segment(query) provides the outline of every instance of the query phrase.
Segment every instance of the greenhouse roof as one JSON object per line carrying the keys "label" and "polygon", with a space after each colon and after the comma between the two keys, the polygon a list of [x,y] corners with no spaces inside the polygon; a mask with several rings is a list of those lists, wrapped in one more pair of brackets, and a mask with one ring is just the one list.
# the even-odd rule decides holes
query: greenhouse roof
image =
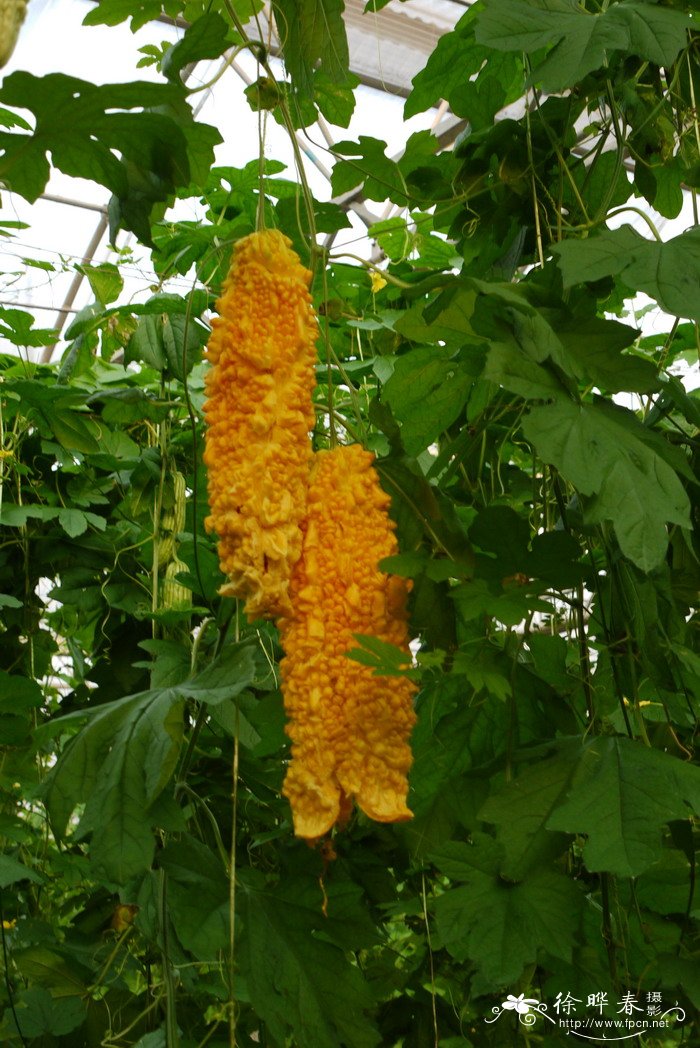
{"label": "greenhouse roof", "polygon": [[[403,121],[403,99],[410,91],[412,78],[422,69],[441,35],[453,27],[469,5],[453,0],[414,0],[409,4],[393,0],[376,12],[365,14],[362,0],[350,0],[345,9],[351,69],[360,81],[355,112],[349,128],[334,127],[323,121],[298,134],[313,192],[321,199],[330,198],[328,147],[338,140],[368,133],[384,137],[390,153],[399,154],[409,134],[428,125],[451,142],[456,121],[443,108]],[[91,291],[77,265],[114,258],[109,242],[108,192],[92,182],[53,171],[45,191],[32,206],[15,193],[3,191],[0,221],[26,223],[4,248],[5,261],[0,303],[23,308],[35,315],[37,326],[65,331],[72,317],[91,300]],[[81,0],[32,0],[14,55],[2,73],[6,75],[23,68],[38,76],[60,72],[99,84],[162,79],[152,65],[140,66],[145,54],[181,39],[186,24],[165,17],[132,31],[126,24],[85,26],[82,22],[94,6]],[[258,121],[243,92],[260,74],[249,52],[232,59],[201,61],[187,69],[188,81],[203,89],[193,100],[197,118],[218,126],[224,140],[216,152],[216,163],[242,166],[256,156],[258,148]],[[127,278],[123,298],[134,302],[147,293],[155,277],[137,249],[121,268]],[[267,155],[293,165],[292,149],[285,132],[271,121],[267,121],[265,136]],[[353,226],[346,239],[353,240],[380,217],[350,193],[345,201]],[[195,200],[179,201],[171,214],[194,219],[198,213]],[[263,18],[260,29],[275,53],[274,29]],[[123,251],[135,245],[133,235],[121,233],[115,245]],[[189,280],[175,278],[169,287],[189,287]],[[53,345],[40,352],[43,360],[52,359]]]}

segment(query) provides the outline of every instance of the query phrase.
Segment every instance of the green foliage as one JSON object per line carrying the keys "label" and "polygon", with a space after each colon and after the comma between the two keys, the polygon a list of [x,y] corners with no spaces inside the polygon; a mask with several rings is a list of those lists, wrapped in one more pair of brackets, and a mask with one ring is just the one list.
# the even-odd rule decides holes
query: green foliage
{"label": "green foliage", "polygon": [[146,243],[150,243],[150,219],[155,204],[169,200],[177,188],[200,182],[213,160],[213,148],[221,139],[216,129],[194,122],[181,87],[142,83],[97,86],[63,74],[49,74],[40,78],[21,71],[7,77],[0,92],[0,102],[31,111],[36,122],[32,133],[0,131],[0,178],[5,185],[33,203],[44,190],[50,174],[49,153],[53,165],[67,175],[92,179],[113,193],[110,214],[112,238],[120,227],[130,230]]}
{"label": "green foliage", "polygon": [[487,0],[479,17],[476,37],[480,44],[497,50],[535,53],[551,48],[544,60],[533,68],[532,77],[548,91],[560,91],[581,81],[591,72],[603,66],[611,53],[622,51],[661,66],[671,65],[686,44],[686,30],[692,21],[689,13],[671,10],[646,2],[615,3],[599,12],[588,11],[565,0]]}
{"label": "green foliage", "polygon": [[[246,98],[290,131],[324,116],[347,126],[356,100],[339,2],[276,0],[285,76],[271,70],[262,42],[243,33],[259,4],[98,0],[84,24],[144,26],[163,12],[190,24],[176,45],[142,48],[161,80],[97,86],[74,77],[13,72],[0,89],[0,179],[31,202],[43,192],[52,168],[109,189],[111,230],[130,229],[149,251],[155,279],[146,302],[125,299],[130,256],[80,267],[94,298],[61,335],[54,364],[30,364],[26,353],[57,342],[21,308],[0,308],[0,333],[13,351],[0,355],[0,893],[4,971],[0,1041],[9,1048],[223,1048],[411,1048],[503,1045],[541,1037],[508,1012],[488,1023],[508,994],[546,1001],[606,992],[612,1019],[624,992],[659,993],[688,1016],[649,1045],[691,1044],[700,1006],[697,874],[700,541],[698,537],[700,395],[677,377],[680,366],[697,360],[699,228],[661,242],[656,215],[675,216],[698,180],[696,2],[479,0],[439,42],[405,104],[407,118],[446,100],[464,125],[454,149],[442,152],[430,131],[413,133],[398,160],[373,136],[335,144],[331,202],[316,202],[279,160],[244,156],[237,166],[211,166],[219,131],[198,123],[188,102],[187,66],[247,45],[262,67]],[[332,431],[374,449],[401,550],[380,567],[411,580],[410,619],[416,657],[362,634],[348,657],[385,676],[408,675],[419,684],[407,824],[379,825],[358,814],[317,849],[296,841],[281,787],[289,751],[280,681],[281,640],[273,624],[247,621],[238,603],[222,596],[215,537],[208,532],[203,441],[204,343],[234,242],[255,229],[260,219],[286,233],[314,271],[311,291],[320,320],[314,448],[328,447]],[[381,255],[371,270],[334,253],[334,234],[349,226],[344,196],[396,207],[367,230]],[[164,581],[174,559],[186,597],[171,607]],[[198,201],[196,218],[169,220],[176,195]],[[569,1045],[571,1031],[548,1024],[543,1040]],[[648,328],[639,292],[658,310]],[[640,197],[653,207],[638,233]],[[187,277],[187,294],[167,281]]]}

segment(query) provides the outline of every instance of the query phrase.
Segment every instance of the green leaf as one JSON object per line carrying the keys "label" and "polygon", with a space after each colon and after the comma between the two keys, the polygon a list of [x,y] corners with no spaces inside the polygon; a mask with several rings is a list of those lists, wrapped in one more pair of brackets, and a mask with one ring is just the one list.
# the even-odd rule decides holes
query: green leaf
{"label": "green leaf", "polygon": [[635,166],[635,185],[639,191],[660,214],[667,218],[676,218],[682,209],[684,196],[683,185],[686,172],[681,155],[646,166],[638,159]]}
{"label": "green leaf", "polygon": [[218,12],[212,11],[193,21],[187,28],[182,38],[166,51],[162,63],[162,73],[171,81],[179,84],[181,70],[188,64],[204,59],[211,59],[219,57],[227,50],[231,43],[228,24]]}
{"label": "green leaf", "polygon": [[166,1035],[164,1027],[161,1028],[151,1033],[146,1034],[135,1043],[134,1048],[167,1048]]}
{"label": "green leaf", "polygon": [[430,858],[452,879],[466,882],[464,886],[450,889],[434,900],[433,906],[440,942],[460,964],[470,959],[480,971],[480,991],[510,985],[517,981],[526,966],[536,962],[539,948],[565,961],[571,958],[574,937],[582,907],[583,895],[567,876],[543,868],[537,869],[520,883],[511,883],[497,875],[498,854],[488,841],[478,845],[448,844]]}
{"label": "green leaf", "polygon": [[451,351],[439,348],[426,347],[412,350],[397,359],[393,374],[384,387],[384,395],[401,427],[401,438],[407,453],[416,456],[455,421],[463,410],[473,378],[468,370],[454,359]]}
{"label": "green leaf", "polygon": [[248,984],[252,1004],[258,1013],[265,1016],[267,1028],[276,1042],[283,1044],[291,1033],[300,1048],[375,1048],[381,1041],[378,1031],[368,1016],[373,1004],[372,994],[356,966],[350,963],[344,951],[318,937],[324,926],[320,893],[312,900],[286,889],[283,882],[273,888],[259,871],[249,869],[240,871],[239,899],[243,927],[239,942],[239,956]]}
{"label": "green leaf", "polygon": [[35,318],[30,314],[22,310],[4,307],[0,307],[0,336],[8,340],[14,345],[22,347],[32,347],[53,345],[57,338],[57,332],[52,329],[34,329]]}
{"label": "green leaf", "polygon": [[552,464],[584,495],[594,495],[585,512],[591,523],[611,519],[622,551],[645,572],[658,567],[666,553],[668,538],[665,525],[667,521],[690,527],[689,501],[677,474],[657,452],[646,444],[646,430],[629,411],[605,404],[589,405],[563,402],[533,409],[523,422],[523,431],[545,461]]}
{"label": "green leaf", "polygon": [[532,70],[532,81],[542,83],[546,91],[558,92],[580,81],[587,75],[605,64],[611,52],[617,51],[638,56],[660,66],[670,66],[686,43],[686,33],[693,20],[686,14],[649,3],[632,0],[612,4],[605,10],[594,13],[583,9],[571,0],[487,0],[477,18],[476,38],[478,43],[497,50],[532,53],[551,47],[547,56]]}
{"label": "green leaf", "polygon": [[[56,834],[63,837],[69,817],[77,804],[86,803],[79,825],[80,836],[92,832],[90,851],[95,869],[110,880],[122,883],[150,866],[155,846],[148,809],[159,795],[173,772],[178,757],[183,731],[183,700],[176,690],[145,692],[104,705],[93,712],[87,724],[69,744],[47,779],[44,789],[44,799]],[[62,719],[64,724],[87,715],[86,710]]]}
{"label": "green leaf", "polygon": [[137,664],[151,670],[151,684],[153,688],[165,688],[178,685],[186,679],[190,672],[190,653],[179,641],[167,639],[147,639],[139,642],[139,646],[153,656],[153,661]]}
{"label": "green leaf", "polygon": [[468,78],[456,85],[449,95],[449,102],[455,115],[468,119],[472,131],[490,128],[493,124],[496,114],[509,103],[515,101],[522,93],[523,78],[522,61],[519,55],[489,53],[487,49],[473,44],[474,58],[482,52],[487,63],[480,75],[474,78]]}
{"label": "green leaf", "polygon": [[490,344],[483,376],[486,380],[497,383],[512,392],[529,399],[552,399],[564,394],[564,388],[554,373],[527,357],[517,347],[496,342]]}
{"label": "green leaf", "polygon": [[68,998],[82,998],[86,995],[90,973],[83,965],[55,950],[39,945],[35,945],[23,950],[14,950],[13,959],[22,975],[33,982],[46,987],[50,990],[52,998],[56,1001]]}
{"label": "green leaf", "polygon": [[251,685],[257,675],[256,648],[249,642],[228,644],[217,659],[195,676],[178,685],[178,693],[184,697],[191,698],[211,705],[215,705],[234,698]]}
{"label": "green leaf", "polygon": [[145,363],[157,370],[162,371],[167,367],[175,377],[182,381],[200,359],[202,348],[207,339],[208,331],[196,317],[175,312],[164,312],[156,315],[150,313],[142,316],[125,352],[125,360]]}
{"label": "green leaf", "polygon": [[[20,709],[27,709],[43,706],[44,700],[42,689],[35,680],[15,674],[0,670],[0,712],[15,712]],[[17,602],[17,606],[22,607],[21,603]]]}
{"label": "green leaf", "polygon": [[12,503],[3,503],[0,513],[0,525],[12,527],[23,527],[29,519],[35,519],[46,521],[56,518],[60,508],[36,505],[16,505]]}
{"label": "green leaf", "polygon": [[13,884],[28,880],[34,883],[40,884],[44,883],[44,878],[29,868],[7,855],[0,855],[0,888],[5,888]]}
{"label": "green leaf", "polygon": [[58,516],[59,523],[66,533],[72,537],[76,537],[84,533],[87,529],[88,525],[88,521],[85,513],[77,509],[66,508],[59,511]]}
{"label": "green leaf", "polygon": [[453,93],[478,72],[488,54],[488,50],[476,44],[474,38],[474,12],[468,11],[459,20],[452,31],[442,35],[424,67],[413,79],[413,89],[406,101],[404,112],[405,120],[429,108],[443,98],[451,102]]}
{"label": "green leaf", "polygon": [[505,856],[499,867],[499,873],[508,880],[519,881],[534,868],[543,865],[564,851],[568,843],[565,837],[547,828],[547,822],[569,785],[576,765],[571,761],[579,741],[569,740],[557,755],[538,764],[526,768],[501,790],[489,797],[479,813],[480,820],[495,824],[499,829],[498,839]]}
{"label": "green leaf", "polygon": [[125,362],[135,361],[144,363],[160,371],[165,367],[167,362],[162,337],[162,319],[152,315],[142,316],[125,352]]}
{"label": "green leaf", "polygon": [[415,759],[411,770],[409,803],[415,818],[397,831],[407,840],[413,854],[423,856],[454,834],[458,825],[468,830],[477,825],[477,813],[486,798],[488,786],[485,776],[479,770],[480,764],[489,762],[500,747],[505,736],[504,706],[494,702],[478,711],[463,704],[464,686],[462,679],[443,676],[436,685],[428,686],[422,693],[418,708],[419,718],[410,740]]}
{"label": "green leaf", "polygon": [[39,78],[18,70],[6,78],[0,91],[0,100],[8,105],[30,110],[36,119],[33,133],[0,132],[0,177],[10,188],[33,203],[44,190],[50,171],[47,155],[50,151],[53,165],[67,175],[89,179],[103,185],[114,194],[110,207],[111,234],[122,226],[150,242],[150,218],[154,205],[165,201],[178,189],[204,173],[213,161],[213,146],[221,139],[215,129],[195,124],[180,85],[137,83],[96,85],[55,72]]}
{"label": "green leaf", "polygon": [[213,960],[229,945],[229,887],[227,873],[219,857],[194,837],[185,834],[180,842],[168,845],[158,853],[158,865],[168,873],[168,908],[180,942],[200,960]]}
{"label": "green leaf", "polygon": [[605,871],[625,877],[636,876],[656,862],[661,853],[661,828],[671,820],[688,818],[691,812],[700,813],[700,769],[681,760],[623,737],[602,737],[589,742],[582,748],[566,799],[555,808],[547,823],[548,828],[589,836],[582,855],[591,872]]}
{"label": "green leaf", "polygon": [[673,315],[700,320],[700,304],[696,293],[700,277],[700,228],[695,227],[663,243],[645,239],[630,226],[623,226],[615,230],[606,230],[586,240],[568,240],[552,247],[552,251],[557,257],[566,288],[578,283],[595,281],[607,276],[618,276],[630,289],[644,291],[658,302],[662,309]]}
{"label": "green leaf", "polygon": [[408,231],[406,220],[399,216],[394,217],[374,223],[368,228],[368,234],[375,240],[386,255],[395,262],[408,256],[414,248],[415,235]]}
{"label": "green leaf", "polygon": [[331,183],[334,196],[338,196],[362,186],[365,195],[373,200],[382,201],[388,198],[404,207],[407,202],[406,186],[398,165],[386,156],[386,142],[371,137],[360,135],[357,142],[343,141],[334,145],[334,154],[348,158],[337,161],[333,167]]}
{"label": "green leaf", "polygon": [[623,354],[622,350],[636,339],[638,332],[624,324],[596,317],[582,318],[576,317],[557,325],[557,333],[565,349],[577,377],[589,381],[610,392],[628,391],[633,392],[651,392],[659,387],[658,369],[648,360],[632,354]]}
{"label": "green leaf", "polygon": [[314,73],[314,97],[316,104],[323,115],[330,123],[340,127],[348,127],[355,109],[355,93],[354,89],[359,85],[359,79],[349,72],[342,82],[338,82],[323,69],[317,69]]}
{"label": "green leaf", "polygon": [[76,451],[86,454],[94,453],[100,450],[99,438],[100,434],[100,428],[98,424],[88,417],[75,411],[61,410],[57,408],[53,411],[42,411],[44,416],[58,442],[69,451]]}
{"label": "green leaf", "polygon": [[471,651],[467,654],[459,653],[454,658],[454,672],[465,676],[476,696],[485,691],[503,703],[512,693],[512,686],[510,678],[510,666],[499,650],[485,641],[477,650]]}
{"label": "green leaf", "polygon": [[[684,914],[688,905],[692,884],[692,869],[687,857],[680,851],[673,849],[665,849],[659,861],[655,863],[638,878],[635,885],[637,902],[656,913],[665,914]],[[688,827],[690,839],[692,840],[692,824],[689,820],[685,825]]]}
{"label": "green leaf", "polygon": [[345,26],[342,16],[344,0],[274,0],[273,5],[286,68],[292,79],[293,87],[302,99],[314,100],[313,72],[317,64],[331,83],[343,85],[348,81],[349,55]]}
{"label": "green leaf", "polygon": [[206,343],[209,332],[199,319],[192,316],[172,315],[165,315],[162,320],[162,337],[166,360],[171,373],[182,382],[200,360],[203,347]]}
{"label": "green leaf", "polygon": [[361,634],[352,634],[360,647],[348,650],[346,656],[356,662],[373,668],[375,675],[385,675],[402,676],[408,665],[410,668],[410,659],[401,648],[375,637]]}
{"label": "green leaf", "polygon": [[45,1034],[59,1036],[68,1034],[82,1024],[87,1013],[84,1002],[77,997],[63,998],[59,997],[55,999],[48,990],[36,986],[23,991],[16,1013],[24,1037],[40,1037]]}
{"label": "green leaf", "polygon": [[88,281],[97,301],[104,307],[118,298],[123,288],[123,279],[116,265],[108,262],[103,262],[98,264],[90,265],[86,264],[75,267],[85,275]]}
{"label": "green leaf", "polygon": [[96,5],[88,12],[83,20],[83,25],[105,25],[114,26],[131,18],[131,31],[135,32],[149,21],[159,18],[163,12],[174,18],[181,14],[183,4],[179,0],[97,0]]}

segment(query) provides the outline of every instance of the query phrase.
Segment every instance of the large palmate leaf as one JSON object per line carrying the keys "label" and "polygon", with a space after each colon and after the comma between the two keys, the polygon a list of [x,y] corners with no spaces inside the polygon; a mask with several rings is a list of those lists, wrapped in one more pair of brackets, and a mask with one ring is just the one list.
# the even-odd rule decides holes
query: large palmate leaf
{"label": "large palmate leaf", "polygon": [[70,744],[47,780],[44,798],[55,832],[62,837],[69,818],[76,805],[83,802],[85,807],[79,826],[82,835],[92,832],[91,853],[95,867],[103,876],[122,883],[150,866],[155,846],[148,809],[157,798],[174,770],[183,733],[182,698],[175,689],[146,692],[107,704],[98,710]]}
{"label": "large palmate leaf", "polygon": [[622,551],[643,570],[648,571],[658,566],[664,557],[668,543],[666,521],[690,527],[689,500],[676,472],[647,441],[646,431],[632,413],[604,404],[590,405],[561,401],[549,406],[534,408],[523,422],[523,431],[544,460],[556,466],[563,476],[584,495],[595,496],[587,509],[587,518],[592,522],[612,520]]}
{"label": "large palmate leaf", "polygon": [[43,878],[33,870],[7,855],[0,855],[0,888],[8,887],[9,885],[28,880],[39,884],[43,882]]}
{"label": "large palmate leaf", "polygon": [[63,725],[88,717],[88,722],[68,746],[46,782],[45,801],[56,834],[63,836],[69,817],[78,803],[86,803],[79,827],[80,835],[92,832],[91,855],[95,866],[108,877],[121,883],[150,866],[154,848],[149,808],[157,800],[175,768],[184,728],[183,707],[186,698],[216,706],[236,696],[251,683],[257,669],[251,644],[229,644],[215,662],[195,676],[170,687],[154,689],[63,718]]}
{"label": "large palmate leaf", "polygon": [[623,737],[606,737],[592,740],[582,748],[565,800],[557,806],[547,821],[548,829],[589,835],[583,854],[588,869],[595,871],[603,870],[623,876],[636,876],[651,866],[661,855],[661,828],[670,820],[689,818],[692,813],[700,814],[700,768]]}
{"label": "large palmate leaf", "polygon": [[453,92],[478,71],[488,53],[487,49],[476,44],[474,38],[474,12],[467,10],[451,32],[446,33],[440,38],[436,47],[425,66],[413,79],[413,89],[406,102],[404,113],[406,119],[431,106],[441,98],[449,100]]}
{"label": "large palmate leaf", "polygon": [[416,455],[425,449],[436,437],[453,423],[463,409],[472,378],[468,369],[452,358],[452,353],[437,347],[423,347],[411,351],[398,359],[391,377],[384,387],[384,395],[401,427],[402,442],[409,454]]}
{"label": "large palmate leaf", "polygon": [[574,768],[572,757],[579,746],[577,741],[569,741],[556,756],[525,769],[501,790],[489,797],[479,813],[479,818],[499,826],[499,838],[504,850],[504,859],[499,869],[500,874],[510,880],[519,880],[531,870],[565,849],[567,843],[565,838],[548,828],[548,820],[569,787]]}
{"label": "large palmate leaf", "polygon": [[131,32],[135,32],[149,21],[157,18],[164,12],[171,17],[175,18],[181,12],[184,5],[180,0],[135,0],[98,0],[94,7],[89,10],[83,21],[83,25],[107,25],[112,26],[131,18]]}
{"label": "large palmate leaf", "polygon": [[229,944],[229,883],[227,873],[219,857],[194,837],[185,834],[179,842],[170,844],[158,854],[158,866],[168,873],[168,896],[171,916],[179,941],[197,957],[203,960],[213,960]]}
{"label": "large palmate leaf", "polygon": [[615,51],[636,55],[658,65],[670,65],[686,43],[686,31],[692,20],[685,14],[653,3],[629,1],[612,4],[598,13],[585,10],[572,0],[488,0],[478,16],[476,38],[479,43],[498,50],[532,53],[551,47],[546,58],[534,68],[532,77],[550,91],[561,91],[605,64],[607,55]]}
{"label": "large palmate leaf", "polygon": [[[354,98],[351,88],[353,82],[349,73],[349,57],[346,31],[342,15],[344,8],[343,0],[274,0],[273,6],[286,67],[292,79],[292,85],[302,102],[316,99],[325,113],[330,105],[334,115],[347,123],[354,107]],[[318,65],[321,76],[321,82],[313,74]],[[345,110],[346,120],[340,115]]]}
{"label": "large palmate leaf", "polygon": [[448,843],[431,856],[438,869],[453,881],[464,882],[463,886],[452,888],[436,898],[433,905],[440,942],[458,962],[472,961],[480,971],[479,987],[482,991],[510,984],[518,979],[526,965],[535,961],[540,948],[566,961],[571,958],[574,932],[578,924],[583,900],[582,894],[570,879],[545,867],[538,868],[517,884],[498,876],[502,853],[500,847],[486,837],[473,844]]}
{"label": "large palmate leaf", "polygon": [[44,1035],[64,1035],[69,1033],[81,1024],[85,1017],[86,1005],[77,997],[54,997],[46,988],[34,987],[22,993],[21,1003],[16,1012],[19,1025],[24,1037],[35,1038]]}
{"label": "large palmate leaf", "polygon": [[318,936],[325,931],[318,890],[301,894],[296,890],[286,891],[283,882],[273,887],[259,871],[247,870],[240,874],[239,895],[243,927],[239,951],[253,1006],[265,1015],[266,1025],[276,1042],[283,1044],[291,1031],[299,1048],[371,1048],[381,1043],[380,1035],[368,1016],[372,1008],[372,996],[357,967],[350,963],[343,950]]}
{"label": "large palmate leaf", "polygon": [[593,871],[604,871],[634,877],[654,864],[661,854],[661,828],[669,821],[688,817],[700,804],[700,769],[625,738],[605,738],[588,741],[582,748],[576,739],[564,740],[557,755],[525,769],[499,792],[490,796],[479,813],[479,817],[498,826],[503,853],[497,869],[501,875],[517,881],[548,858],[561,851],[564,844],[557,831],[589,835],[583,854],[587,867]]}
{"label": "large palmate leaf", "polygon": [[665,242],[647,240],[628,225],[615,230],[606,230],[596,236],[583,240],[567,240],[553,247],[552,251],[557,256],[566,288],[578,283],[598,280],[606,276],[618,276],[628,288],[642,291],[654,298],[665,311],[678,316],[700,319],[700,304],[697,293],[700,277],[700,228],[695,227]]}
{"label": "large palmate leaf", "polygon": [[134,232],[145,241],[150,242],[150,217],[154,204],[165,201],[179,188],[199,179],[213,162],[213,146],[222,139],[214,128],[193,123],[190,108],[183,102],[184,91],[180,85],[140,83],[96,85],[55,72],[39,78],[23,71],[8,76],[0,90],[0,103],[29,110],[36,118],[33,133],[21,130],[0,131],[0,181],[32,203],[43,192],[50,174],[49,153],[53,166],[69,176],[90,178],[113,193],[111,209],[112,235],[120,226]]}
{"label": "large palmate leaf", "polygon": [[456,828],[470,829],[477,824],[477,814],[486,797],[487,785],[481,765],[497,761],[503,746],[506,718],[505,706],[499,701],[477,711],[464,703],[465,683],[461,677],[445,677],[438,685],[426,688],[421,697],[418,723],[412,735],[414,762],[410,777],[409,803],[415,817],[400,830],[414,854],[422,856],[433,850],[454,835]]}

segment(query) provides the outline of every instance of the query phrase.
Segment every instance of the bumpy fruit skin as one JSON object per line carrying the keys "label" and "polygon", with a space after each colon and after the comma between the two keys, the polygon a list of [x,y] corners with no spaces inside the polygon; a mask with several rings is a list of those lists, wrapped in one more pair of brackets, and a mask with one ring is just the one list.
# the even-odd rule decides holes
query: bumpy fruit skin
{"label": "bumpy fruit skin", "polygon": [[181,609],[191,605],[191,591],[177,580],[176,576],[180,573],[188,573],[188,566],[176,557],[168,563],[163,581],[162,596],[162,608],[167,609]]}
{"label": "bumpy fruit skin", "polygon": [[0,69],[8,62],[14,50],[27,9],[27,0],[0,0]]}
{"label": "bumpy fruit skin", "polygon": [[345,657],[357,645],[353,633],[370,635],[403,648],[408,656],[406,581],[379,571],[378,560],[397,553],[397,544],[388,512],[389,499],[379,485],[371,454],[357,445],[316,453],[307,501],[303,553],[294,570],[290,590],[293,614],[280,622],[285,655],[281,667],[284,701],[289,720],[287,731],[292,740],[292,757],[282,791],[291,804],[296,836],[316,840],[349,815],[354,800],[369,817],[385,823],[412,818],[406,802],[411,754],[408,740],[415,721],[412,681],[402,677],[374,676],[371,669]]}
{"label": "bumpy fruit skin", "polygon": [[314,424],[313,397],[317,326],[308,290],[310,276],[282,233],[272,230],[251,234],[236,245],[230,271],[219,300],[206,355],[211,365],[206,378],[206,461],[211,514],[206,521],[207,528],[218,533],[220,566],[229,580],[220,592],[246,600],[245,610],[251,619],[291,614],[288,590],[292,569],[301,554],[301,523],[306,513],[306,496],[312,453],[309,436]]}

